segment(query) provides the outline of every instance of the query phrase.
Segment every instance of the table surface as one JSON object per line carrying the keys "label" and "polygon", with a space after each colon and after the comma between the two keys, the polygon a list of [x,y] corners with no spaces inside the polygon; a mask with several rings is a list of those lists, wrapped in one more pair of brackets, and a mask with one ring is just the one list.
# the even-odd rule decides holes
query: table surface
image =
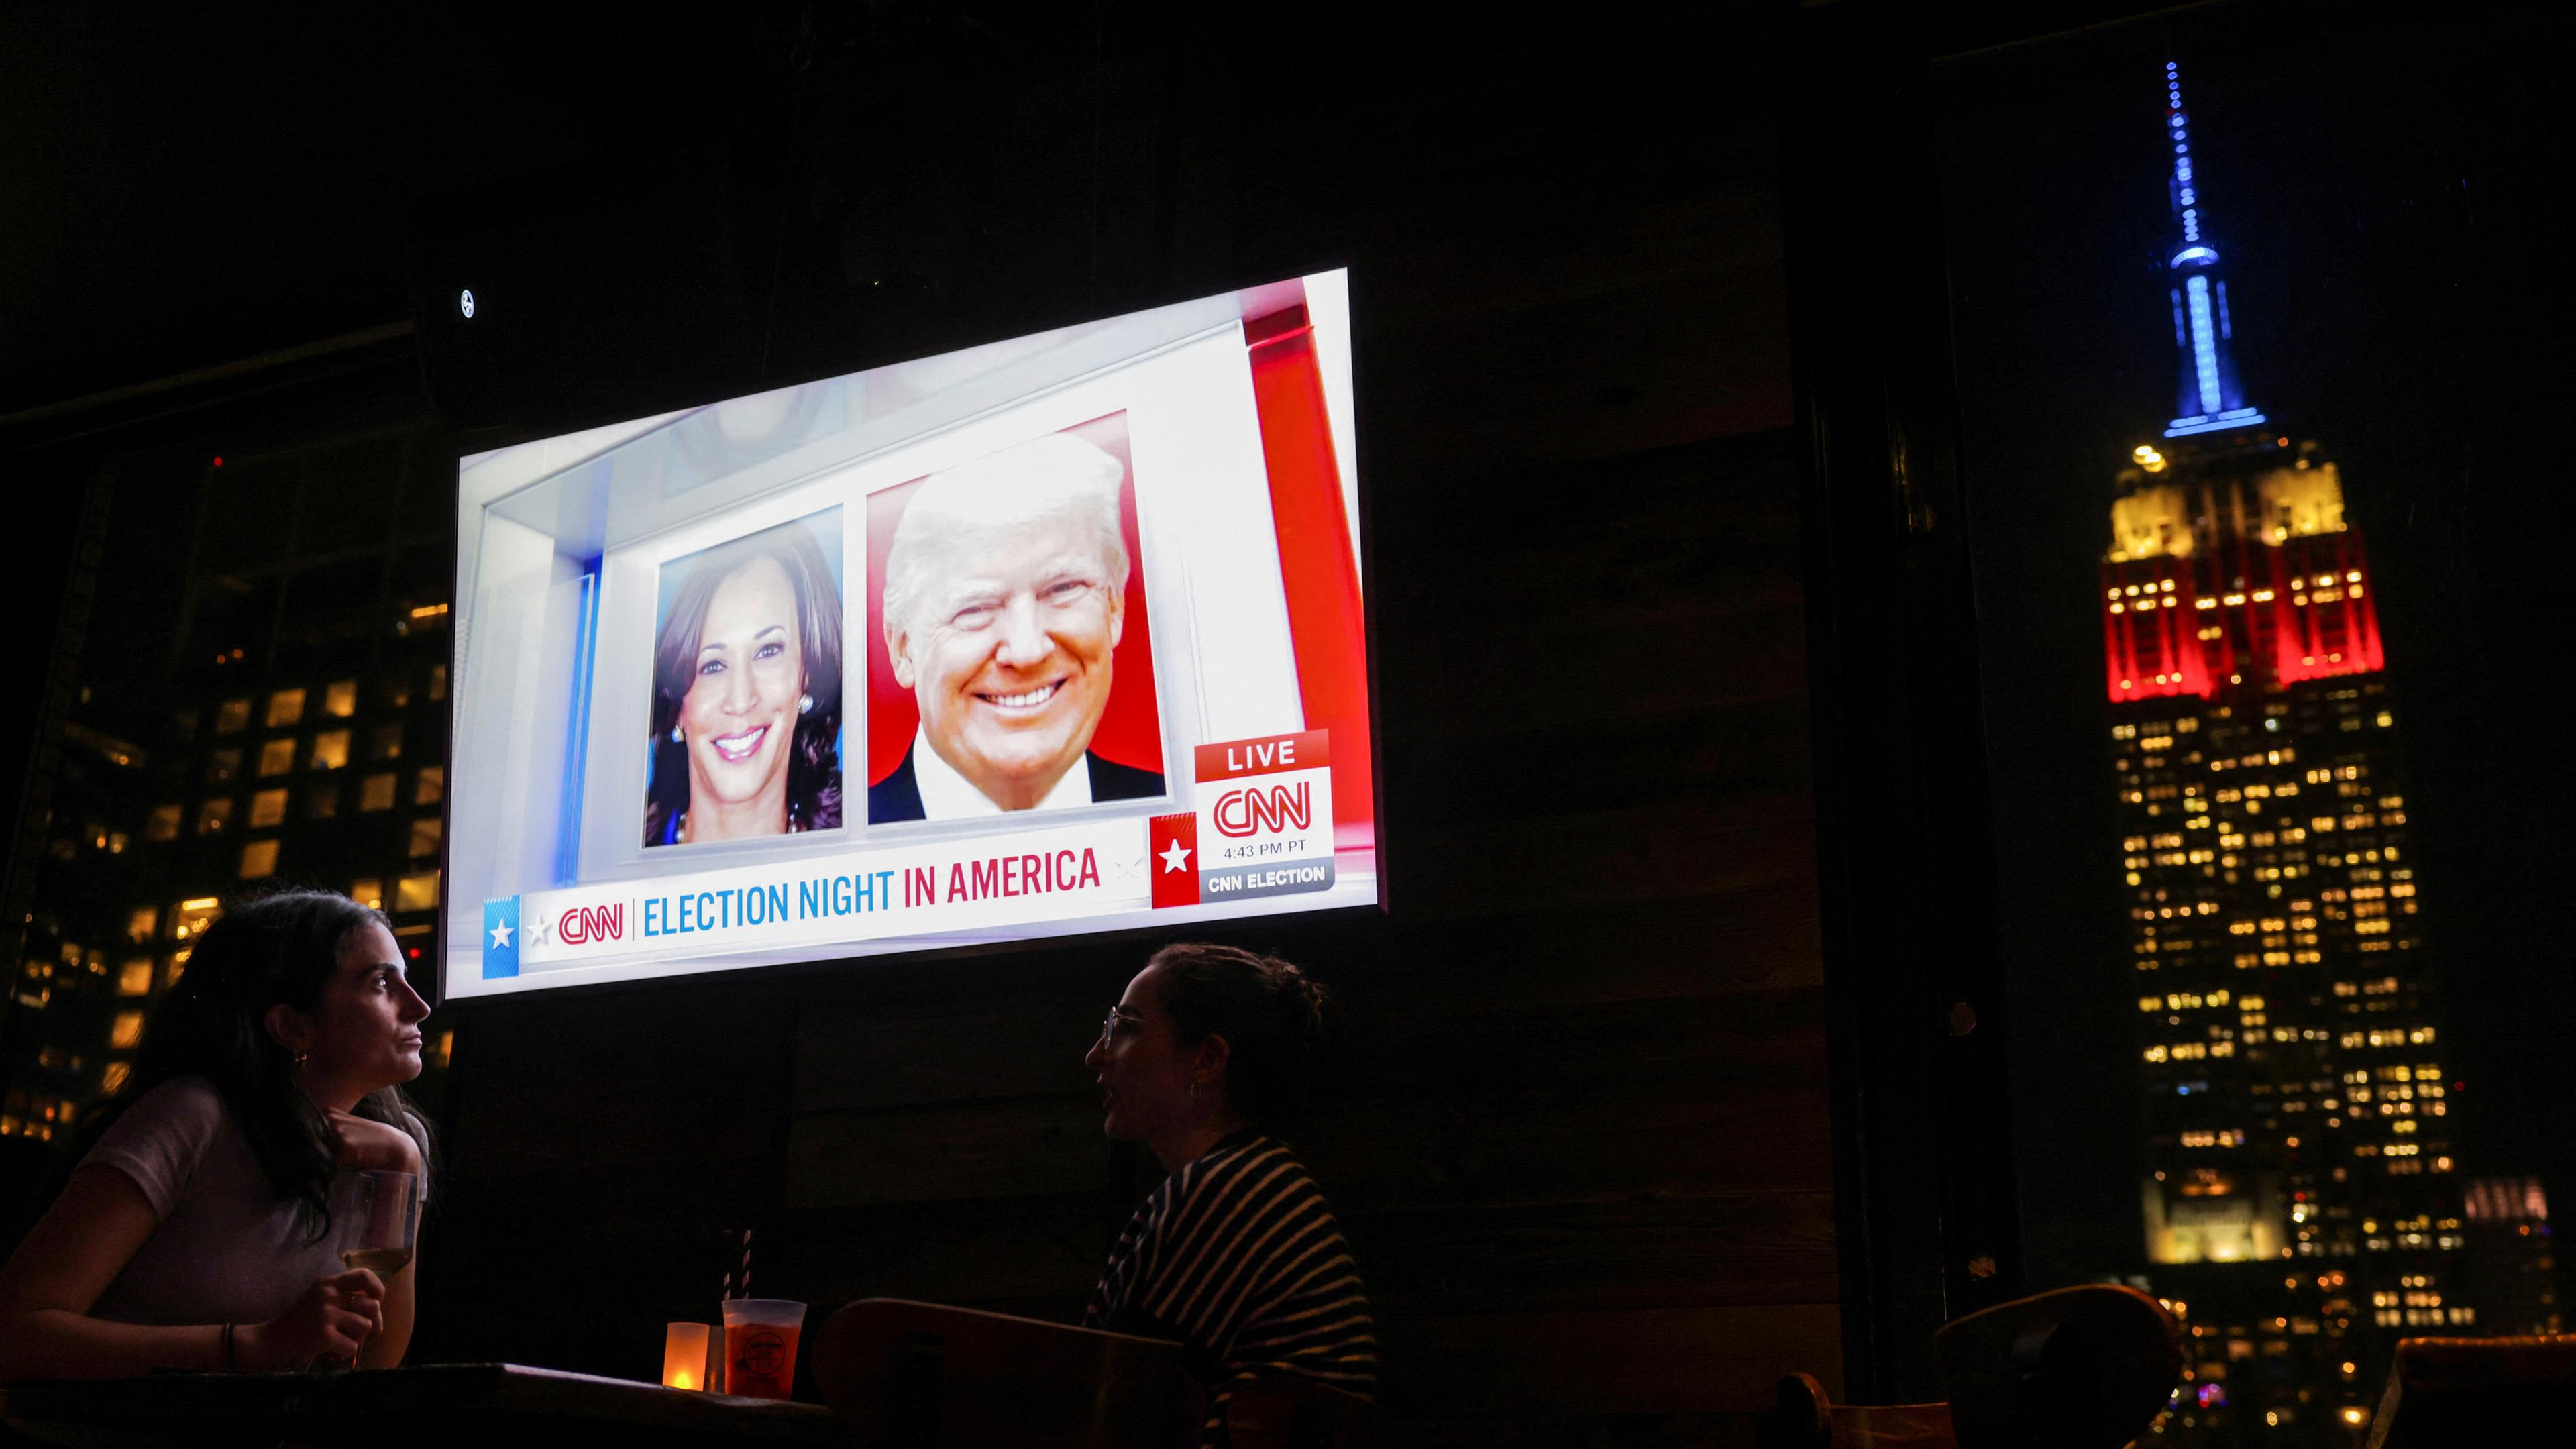
{"label": "table surface", "polygon": [[446,1449],[492,1449],[521,1440],[563,1444],[583,1429],[621,1444],[853,1445],[857,1438],[848,1422],[820,1405],[691,1392],[648,1383],[506,1364],[460,1364],[322,1373],[254,1374],[171,1373],[123,1379],[26,1381],[7,1389],[3,1414],[13,1429],[50,1442],[78,1446],[295,1442],[385,1449],[434,1444]]}

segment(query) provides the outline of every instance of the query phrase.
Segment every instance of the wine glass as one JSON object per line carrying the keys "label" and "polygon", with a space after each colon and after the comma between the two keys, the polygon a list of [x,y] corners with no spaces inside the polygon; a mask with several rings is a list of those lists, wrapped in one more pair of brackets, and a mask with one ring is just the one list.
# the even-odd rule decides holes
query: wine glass
{"label": "wine glass", "polygon": [[356,1208],[361,1220],[358,1234],[341,1252],[344,1269],[368,1269],[387,1279],[407,1265],[413,1256],[419,1204],[418,1176],[405,1170],[368,1170],[356,1173]]}
{"label": "wine glass", "polygon": [[419,1206],[419,1179],[415,1173],[399,1170],[368,1170],[354,1174],[358,1231],[340,1253],[344,1269],[367,1269],[388,1280],[410,1263],[414,1252]]}

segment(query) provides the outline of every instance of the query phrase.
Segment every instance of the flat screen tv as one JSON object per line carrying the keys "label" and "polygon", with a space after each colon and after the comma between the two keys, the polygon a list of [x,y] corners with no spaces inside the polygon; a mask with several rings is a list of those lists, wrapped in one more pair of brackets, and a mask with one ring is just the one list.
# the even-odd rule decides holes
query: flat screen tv
{"label": "flat screen tv", "polygon": [[1346,277],[1333,271],[462,458],[443,990],[450,999],[787,963],[969,948],[1062,935],[1381,904]]}

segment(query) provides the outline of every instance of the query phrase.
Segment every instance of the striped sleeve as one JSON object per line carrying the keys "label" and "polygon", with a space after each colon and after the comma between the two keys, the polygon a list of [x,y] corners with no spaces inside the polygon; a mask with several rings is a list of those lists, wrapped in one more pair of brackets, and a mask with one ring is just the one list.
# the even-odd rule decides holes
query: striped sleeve
{"label": "striped sleeve", "polygon": [[1277,1141],[1256,1136],[1222,1145],[1164,1180],[1140,1207],[1118,1239],[1085,1314],[1089,1325],[1181,1339],[1192,1372],[1210,1391],[1211,1416],[1202,1434],[1203,1445],[1224,1446],[1224,1408],[1236,1389],[1264,1371],[1294,1372],[1367,1397],[1377,1378],[1373,1326],[1357,1269],[1333,1214],[1303,1166]]}

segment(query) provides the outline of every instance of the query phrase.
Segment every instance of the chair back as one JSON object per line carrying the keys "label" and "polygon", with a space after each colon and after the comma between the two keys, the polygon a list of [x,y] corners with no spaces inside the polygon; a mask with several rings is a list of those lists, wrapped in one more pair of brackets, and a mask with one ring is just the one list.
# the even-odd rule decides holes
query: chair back
{"label": "chair back", "polygon": [[1886,1406],[1835,1405],[1823,1383],[1810,1373],[1794,1372],[1778,1381],[1776,1405],[1758,1418],[1755,1428],[1755,1449],[1958,1449],[1945,1403]]}
{"label": "chair back", "polygon": [[2371,1422],[2366,1449],[2442,1449],[2564,1442],[2569,1403],[2576,1402],[2576,1334],[2479,1339],[2419,1338],[2402,1340],[2397,1346],[2388,1383]]}
{"label": "chair back", "polygon": [[1065,1449],[1114,1449],[1176,1443],[1183,1374],[1180,1344],[976,1310],[896,1299],[867,1299],[845,1306],[823,1323],[812,1349],[815,1381],[827,1404],[856,1421],[867,1442],[891,1449],[933,1449],[937,1446],[1061,1446]]}
{"label": "chair back", "polygon": [[2088,1285],[2024,1298],[1956,1320],[1935,1333],[1948,1399],[1939,1403],[1886,1406],[1834,1405],[1821,1381],[1803,1372],[1779,1381],[1776,1405],[1757,1422],[1756,1449],[2125,1449],[2166,1407],[2183,1365],[2180,1326],[2155,1300],[2125,1287]]}
{"label": "chair back", "polygon": [[2083,1285],[2028,1297],[1955,1320],[1935,1334],[1952,1422],[1961,1449],[2122,1449],[2149,1427],[2166,1407],[2183,1367],[2180,1325],[2159,1303],[2141,1292],[2116,1285]]}
{"label": "chair back", "polygon": [[1376,1407],[1367,1399],[1314,1379],[1284,1372],[1265,1373],[1237,1388],[1227,1403],[1226,1424],[1231,1449],[1354,1449],[1363,1444]]}

